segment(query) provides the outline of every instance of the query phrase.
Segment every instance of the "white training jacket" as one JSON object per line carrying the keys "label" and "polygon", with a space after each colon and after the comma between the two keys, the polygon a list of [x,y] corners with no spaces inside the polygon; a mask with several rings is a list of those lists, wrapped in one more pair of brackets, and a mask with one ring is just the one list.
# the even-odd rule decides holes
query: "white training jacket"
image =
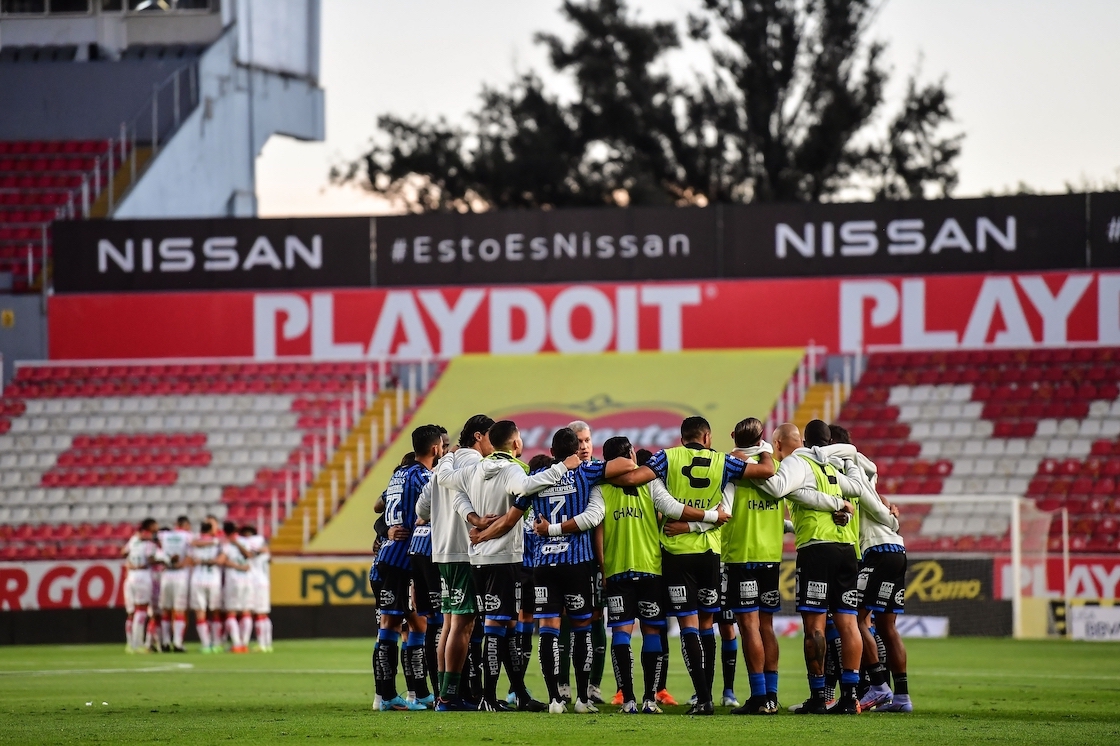
{"label": "white training jacket", "polygon": [[[820,448],[833,465],[843,469],[862,481],[871,497],[861,496],[860,509],[860,539],[861,551],[865,552],[871,547],[890,544],[905,546],[903,538],[899,533],[899,521],[890,512],[879,496],[874,486],[877,476],[876,465],[862,454],[857,452],[854,445],[846,444],[836,444]],[[846,466],[853,460],[859,467],[853,471]]]}
{"label": "white training jacket", "polygon": [[464,494],[457,490],[446,488],[439,485],[435,476],[440,469],[453,470],[473,465],[483,460],[477,449],[461,448],[454,452],[441,457],[417,504],[416,514],[431,525],[432,560],[437,563],[469,563],[469,525],[459,513],[458,506],[461,502],[469,502]]}
{"label": "white training jacket", "polygon": [[[437,466],[433,478],[441,488],[465,494],[465,499],[456,498],[455,507],[463,521],[472,511],[481,517],[489,514],[501,516],[508,512],[518,496],[534,494],[550,486],[557,485],[569,469],[561,462],[531,476],[526,474],[520,464],[500,457],[479,459],[460,468],[444,467],[443,460]],[[499,538],[469,546],[468,553],[471,565],[521,564],[523,560],[524,536],[520,529],[510,531]],[[435,551],[433,530],[433,558]]]}

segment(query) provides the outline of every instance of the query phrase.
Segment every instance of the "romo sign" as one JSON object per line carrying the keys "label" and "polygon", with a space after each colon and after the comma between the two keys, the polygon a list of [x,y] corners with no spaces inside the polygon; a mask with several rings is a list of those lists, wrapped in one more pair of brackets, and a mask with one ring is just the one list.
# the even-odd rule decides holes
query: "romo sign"
{"label": "romo sign", "polygon": [[147,290],[262,288],[300,288],[366,286],[370,285],[370,220],[366,218],[262,220],[248,219],[115,221],[74,221],[55,224],[55,291],[60,293]]}

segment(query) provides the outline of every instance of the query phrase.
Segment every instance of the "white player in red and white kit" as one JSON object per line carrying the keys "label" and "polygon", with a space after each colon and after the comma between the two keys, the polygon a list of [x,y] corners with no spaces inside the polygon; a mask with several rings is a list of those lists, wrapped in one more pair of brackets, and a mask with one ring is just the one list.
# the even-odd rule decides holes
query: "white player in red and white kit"
{"label": "white player in red and white kit", "polygon": [[[159,603],[163,614],[164,634],[165,639],[170,638],[173,652],[185,652],[184,641],[187,623],[188,597],[190,578],[189,561],[194,537],[190,529],[190,520],[185,516],[179,516],[174,529],[160,533],[161,550],[167,561],[161,577]],[[171,628],[171,635],[166,628],[168,624]]]}
{"label": "white player in red and white kit", "polygon": [[247,555],[240,543],[236,525],[231,522],[225,522],[223,531],[226,538],[222,545],[222,553],[224,557],[224,591],[223,596],[226,615],[226,631],[230,640],[232,653],[248,653],[247,641],[242,632],[241,617],[245,618],[248,622],[246,631],[251,633],[251,616],[248,612],[250,597],[250,567]]}
{"label": "white player in red and white kit", "polygon": [[157,524],[154,519],[147,519],[140,524],[137,533],[132,536],[122,551],[126,559],[127,576],[125,581],[124,596],[127,616],[126,631],[127,642],[126,653],[148,652],[144,642],[149,606],[152,600],[152,579],[150,567],[158,546],[153,539]]}
{"label": "white player in red and white kit", "polygon": [[[255,617],[255,629],[258,642],[257,649],[261,652],[272,652],[272,623],[270,617],[270,552],[267,541],[264,536],[258,535],[256,529],[247,524],[240,529],[242,547],[248,550],[250,570],[250,600],[249,609]],[[247,644],[250,638],[243,618],[243,641]]]}
{"label": "white player in red and white kit", "polygon": [[221,652],[221,630],[222,622],[221,611],[222,579],[221,568],[225,560],[220,541],[214,536],[214,526],[208,521],[202,521],[199,536],[192,543],[190,557],[191,572],[190,585],[190,601],[196,617],[196,627],[201,643],[201,653]]}

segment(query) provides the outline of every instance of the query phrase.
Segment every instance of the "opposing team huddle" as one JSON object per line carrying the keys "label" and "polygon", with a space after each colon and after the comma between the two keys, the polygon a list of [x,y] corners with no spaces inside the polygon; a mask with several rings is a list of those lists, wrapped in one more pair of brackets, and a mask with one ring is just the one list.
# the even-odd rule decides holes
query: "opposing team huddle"
{"label": "opposing team huddle", "polygon": [[255,629],[259,652],[272,652],[272,633],[269,570],[270,555],[267,541],[251,526],[238,527],[229,521],[221,525],[216,517],[210,516],[200,523],[198,534],[192,532],[189,518],[181,515],[173,528],[159,528],[153,519],[144,520],[122,550],[127,570],[125,586],[127,653],[184,652],[188,607],[194,611],[202,653],[229,652],[246,653]]}
{"label": "opposing team huddle", "polygon": [[[803,436],[794,424],[782,424],[767,443],[760,420],[748,417],[735,426],[731,453],[713,450],[711,426],[701,417],[688,417],[681,424],[681,445],[653,453],[636,450],[625,436],[603,442],[601,460],[592,459],[590,427],[580,421],[554,432],[549,456],[520,461],[523,445],[516,423],[476,415],[466,422],[453,448],[443,427],[427,424],[412,431],[412,451],[395,471],[379,503],[378,540],[369,579],[381,614],[373,658],[376,710],[497,711],[598,712],[606,653],[605,616],[621,714],[657,714],[674,701],[665,689],[669,660],[667,618],[678,622],[683,661],[694,689],[687,715],[715,714],[716,629],[722,638],[723,705],[734,715],[778,713],[778,647],[772,622],[781,605],[779,579],[784,533],[794,533],[796,548],[796,609],[803,617],[809,698],[789,710],[803,714],[854,714],[864,710],[910,712],[905,650],[894,623],[904,608],[906,556],[895,507],[877,494],[875,465],[855,450],[845,429],[813,420]],[[541,662],[548,702],[534,700],[524,683],[536,628]],[[748,671],[750,697],[740,705],[733,690],[740,638]],[[641,634],[641,688],[635,683],[632,638]],[[500,697],[496,687],[503,668],[510,684],[509,696]],[[398,662],[403,667],[406,692],[397,689]]]}

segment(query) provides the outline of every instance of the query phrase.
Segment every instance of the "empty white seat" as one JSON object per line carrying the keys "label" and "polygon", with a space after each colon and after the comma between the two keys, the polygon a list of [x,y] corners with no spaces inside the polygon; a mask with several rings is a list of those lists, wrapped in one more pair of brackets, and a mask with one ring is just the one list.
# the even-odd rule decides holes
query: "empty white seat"
{"label": "empty white seat", "polygon": [[1008,480],[1005,478],[997,477],[993,477],[986,480],[985,485],[984,492],[988,494],[995,494],[997,495],[1006,493],[1007,491]]}
{"label": "empty white seat", "polygon": [[952,437],[952,423],[942,421],[938,421],[933,423],[931,430],[931,437],[939,439],[947,439]]}
{"label": "empty white seat", "polygon": [[989,476],[995,473],[995,460],[988,458],[983,458],[974,460],[973,476]]}
{"label": "empty white seat", "polygon": [[1077,435],[1080,428],[1080,421],[1072,418],[1064,418],[1058,424],[1057,433],[1058,435],[1068,437]]}
{"label": "empty white seat", "polygon": [[926,440],[915,438],[912,434],[911,439],[916,440],[921,440],[921,447],[920,458],[929,460],[939,458],[942,454],[942,450],[943,442],[938,440]]}
{"label": "empty white seat", "polygon": [[259,416],[259,427],[263,429],[271,429],[279,427],[294,427],[294,420],[292,420],[290,415],[283,415],[279,416],[274,413],[270,414],[263,414]]}
{"label": "empty white seat", "polygon": [[1083,458],[1090,454],[1092,447],[1092,441],[1087,439],[1076,438],[1070,441],[1069,456]]}
{"label": "empty white seat", "polygon": [[47,490],[40,487],[37,487],[26,490],[25,500],[29,503],[43,503],[47,501]]}
{"label": "empty white seat", "polygon": [[1022,476],[1016,476],[1008,480],[1008,485],[1007,489],[1008,493],[1022,496],[1028,491],[1030,479]]}
{"label": "empty white seat", "polygon": [[964,533],[966,519],[958,516],[952,516],[945,519],[942,529],[942,534],[953,535],[959,535]]}
{"label": "empty white seat", "polygon": [[900,406],[909,402],[911,387],[907,386],[892,386],[888,398],[888,403],[892,405],[896,405]]}
{"label": "empty white seat", "polygon": [[984,455],[984,442],[979,440],[968,440],[963,443],[963,454],[971,456],[979,456]]}
{"label": "empty white seat", "polygon": [[994,425],[993,421],[980,419],[973,422],[972,425],[972,436],[979,438],[988,438],[992,436],[994,429]]}
{"label": "empty white seat", "polygon": [[968,438],[972,436],[972,430],[975,423],[967,420],[958,420],[952,422],[952,437],[957,438]]}
{"label": "empty white seat", "polygon": [[15,468],[19,462],[18,454],[11,452],[0,454],[0,468],[7,469]]}
{"label": "empty white seat", "polygon": [[985,533],[985,519],[977,517],[971,517],[963,522],[962,528],[959,533],[964,534],[977,536]]}
{"label": "empty white seat", "polygon": [[88,505],[80,504],[72,507],[70,510],[68,518],[71,522],[88,521],[90,513],[90,508]]}
{"label": "empty white seat", "polygon": [[944,480],[941,494],[954,495],[963,493],[964,480],[958,477],[949,477]]}
{"label": "empty white seat", "polygon": [[32,512],[31,508],[27,506],[17,507],[11,509],[9,517],[10,522],[15,524],[28,522],[31,520]]}
{"label": "empty white seat", "polygon": [[927,536],[938,536],[943,533],[945,518],[931,514],[924,519],[920,530],[921,534]]}
{"label": "empty white seat", "polygon": [[64,504],[52,506],[49,510],[47,518],[48,521],[54,523],[64,523],[70,521],[70,506]]}
{"label": "empty white seat", "polygon": [[917,441],[924,441],[933,437],[931,424],[927,422],[918,421],[911,426],[910,439]]}
{"label": "empty white seat", "polygon": [[969,478],[965,480],[964,489],[964,494],[983,494],[986,480],[982,478]]}
{"label": "empty white seat", "polygon": [[1105,400],[1095,400],[1090,403],[1088,416],[1091,418],[1106,418],[1109,414],[1110,408],[1112,403]]}
{"label": "empty white seat", "polygon": [[988,534],[1000,536],[1004,534],[1009,530],[1010,522],[1010,518],[997,516],[988,518],[985,522],[985,529]]}
{"label": "empty white seat", "polygon": [[1006,440],[999,438],[994,438],[983,441],[983,451],[986,456],[1003,456],[1006,450]]}
{"label": "empty white seat", "polygon": [[11,507],[4,505],[0,505],[0,524],[7,524],[11,523]]}
{"label": "empty white seat", "polygon": [[188,431],[195,431],[201,428],[203,419],[202,415],[196,414],[186,414],[182,416],[182,429]]}
{"label": "empty white seat", "polygon": [[1024,456],[1027,452],[1028,439],[1022,438],[1013,438],[1007,440],[1006,443],[1005,455],[1015,457]]}
{"label": "empty white seat", "polygon": [[952,474],[957,477],[967,477],[975,474],[976,464],[976,460],[971,458],[962,458],[953,462],[953,469]]}
{"label": "empty white seat", "polygon": [[1070,454],[1070,442],[1068,439],[1058,438],[1054,438],[1049,440],[1048,454],[1055,457],[1066,456]]}
{"label": "empty white seat", "polygon": [[236,470],[236,480],[232,483],[244,485],[252,483],[255,478],[255,470],[251,468],[241,468]]}
{"label": "empty white seat", "polygon": [[1016,467],[1013,473],[1014,476],[1023,477],[1033,477],[1037,472],[1040,459],[1036,458],[1027,458],[1021,457],[1016,460]]}
{"label": "empty white seat", "polygon": [[1058,423],[1057,419],[1047,418],[1039,421],[1035,434],[1036,438],[1054,437],[1058,431]]}
{"label": "empty white seat", "polygon": [[105,521],[109,519],[110,509],[109,505],[105,504],[96,504],[90,506],[89,513],[89,521]]}
{"label": "empty white seat", "polygon": [[105,488],[97,487],[85,489],[84,499],[89,503],[96,503],[105,502],[106,494]]}
{"label": "empty white seat", "polygon": [[227,447],[239,447],[245,445],[245,433],[238,431],[234,431],[226,433],[226,443]]}
{"label": "empty white seat", "polygon": [[244,433],[245,444],[249,446],[258,446],[262,444],[264,439],[262,433],[254,429]]}

